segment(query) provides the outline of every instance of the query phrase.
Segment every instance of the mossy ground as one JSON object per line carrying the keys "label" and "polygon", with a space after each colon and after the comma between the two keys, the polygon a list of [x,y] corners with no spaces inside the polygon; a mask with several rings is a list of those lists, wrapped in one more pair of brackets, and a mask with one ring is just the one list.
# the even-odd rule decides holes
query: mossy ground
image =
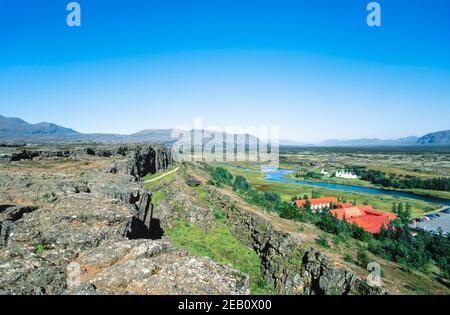
{"label": "mossy ground", "polygon": [[249,275],[250,283],[250,289],[252,294],[271,294],[275,293],[273,287],[266,285],[262,278],[259,257],[253,250],[242,245],[232,234],[228,227],[223,222],[224,218],[220,216],[217,209],[216,220],[216,225],[207,231],[203,231],[198,225],[192,224],[188,224],[184,221],[180,220],[173,228],[167,230],[167,234],[175,244],[187,250],[189,254],[197,256],[207,256],[219,263],[232,265],[230,266]]}

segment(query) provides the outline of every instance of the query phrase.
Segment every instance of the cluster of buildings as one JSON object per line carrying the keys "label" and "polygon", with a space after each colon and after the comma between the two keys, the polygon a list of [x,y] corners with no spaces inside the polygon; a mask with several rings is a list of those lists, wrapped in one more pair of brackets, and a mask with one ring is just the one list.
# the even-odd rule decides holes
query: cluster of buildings
{"label": "cluster of buildings", "polygon": [[354,205],[350,202],[346,203],[340,202],[334,197],[326,197],[322,198],[314,198],[306,200],[295,200],[294,205],[299,208],[304,208],[309,201],[312,211],[320,211],[326,207],[331,208],[334,206],[338,207],[329,211],[329,212],[340,220],[344,219],[351,224],[354,223],[369,232],[369,233],[376,234],[380,231],[383,226],[387,228],[390,221],[394,220],[398,217],[394,213],[377,211],[369,205]]}
{"label": "cluster of buildings", "polygon": [[[338,170],[332,174],[334,175],[334,176],[339,178],[350,179],[354,179],[358,178],[356,174],[342,170]],[[320,175],[327,177],[330,177],[330,173],[324,169],[321,169]]]}
{"label": "cluster of buildings", "polygon": [[335,177],[349,179],[356,179],[357,177],[357,175],[356,175],[351,172],[343,171],[344,170],[339,170],[335,172]]}

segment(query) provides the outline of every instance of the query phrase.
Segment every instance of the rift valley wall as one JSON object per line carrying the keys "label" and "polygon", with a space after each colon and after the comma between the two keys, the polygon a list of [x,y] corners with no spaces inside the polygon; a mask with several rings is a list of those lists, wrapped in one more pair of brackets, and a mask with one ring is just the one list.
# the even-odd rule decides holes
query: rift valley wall
{"label": "rift valley wall", "polygon": [[302,240],[289,233],[276,229],[269,220],[256,213],[251,212],[242,208],[228,196],[211,187],[208,191],[209,199],[226,212],[230,229],[239,240],[256,251],[260,257],[262,264],[262,271],[266,282],[273,283],[279,294],[331,294],[336,295],[359,294],[385,294],[386,292],[378,288],[369,287],[366,282],[358,277],[351,271],[338,268],[333,266],[330,259],[315,249],[302,249]]}

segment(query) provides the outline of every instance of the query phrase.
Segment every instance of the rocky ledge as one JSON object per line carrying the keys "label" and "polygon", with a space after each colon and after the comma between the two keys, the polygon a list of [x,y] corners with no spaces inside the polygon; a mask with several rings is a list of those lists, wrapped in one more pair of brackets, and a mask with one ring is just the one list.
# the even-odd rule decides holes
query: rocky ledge
{"label": "rocky ledge", "polygon": [[[156,239],[162,236],[156,233],[157,228],[152,220],[151,194],[144,190],[138,180],[141,176],[166,168],[171,162],[170,151],[161,145],[148,145],[87,147],[79,145],[75,147],[38,147],[30,148],[16,147],[0,148],[0,294],[243,294],[248,293],[248,277],[242,273],[216,263],[205,257],[193,257],[173,247],[167,239]],[[79,266],[80,278],[73,280],[71,266]]]}

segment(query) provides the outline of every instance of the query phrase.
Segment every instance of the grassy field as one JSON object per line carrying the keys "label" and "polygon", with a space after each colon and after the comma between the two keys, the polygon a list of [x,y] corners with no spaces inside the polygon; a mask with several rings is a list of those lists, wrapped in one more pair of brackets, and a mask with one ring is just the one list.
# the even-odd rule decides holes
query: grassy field
{"label": "grassy field", "polygon": [[411,205],[414,217],[420,216],[426,213],[440,208],[440,205],[409,199],[407,199],[382,195],[375,195],[353,192],[348,192],[337,190],[314,187],[309,185],[305,185],[288,183],[268,182],[264,180],[264,174],[256,172],[247,172],[232,166],[224,166],[234,175],[242,175],[257,189],[263,191],[267,190],[272,191],[276,191],[280,193],[283,199],[289,200],[296,195],[301,197],[306,194],[310,196],[313,190],[320,192],[321,196],[334,196],[344,198],[352,202],[356,202],[358,204],[363,204],[366,202],[371,205],[376,209],[383,211],[391,211],[393,203],[406,202],[410,203]]}
{"label": "grassy field", "polygon": [[408,176],[407,175],[415,176],[421,178],[444,177],[450,177],[450,148],[443,148],[439,150],[433,150],[433,148],[402,148],[397,148],[303,148],[280,149],[280,165],[288,168],[297,169],[319,170],[323,168],[327,170],[333,170],[340,169],[348,165],[352,165],[365,166],[370,169],[383,171],[387,174]]}
{"label": "grassy field", "polygon": [[377,188],[409,192],[421,195],[442,198],[446,199],[450,199],[450,191],[442,191],[423,189],[399,189],[384,187],[380,185],[376,185],[364,180],[358,179],[348,179],[332,177],[323,177],[319,179],[310,179],[303,176],[299,176],[294,174],[290,174],[285,178],[294,179],[298,179],[306,181],[320,182],[327,183],[348,185],[364,187],[371,188]]}
{"label": "grassy field", "polygon": [[323,177],[320,179],[310,179],[306,177],[302,176],[297,176],[293,173],[294,174],[290,174],[285,178],[294,179],[298,179],[306,181],[311,181],[328,183],[339,184],[358,186],[371,188],[372,187],[376,187],[376,186],[367,181],[366,181],[359,179],[348,179],[332,177]]}

